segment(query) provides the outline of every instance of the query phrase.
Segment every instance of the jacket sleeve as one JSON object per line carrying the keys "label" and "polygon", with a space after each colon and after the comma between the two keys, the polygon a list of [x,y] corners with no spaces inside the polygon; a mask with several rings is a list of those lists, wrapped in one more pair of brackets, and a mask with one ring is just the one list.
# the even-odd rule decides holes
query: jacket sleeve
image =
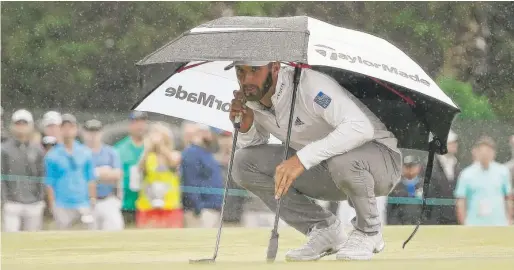
{"label": "jacket sleeve", "polygon": [[45,174],[44,157],[44,153],[42,149],[38,148],[37,153],[38,153],[38,157],[36,161],[37,175],[35,175],[41,179],[39,186],[40,191],[39,195],[41,200],[44,200],[46,196],[46,191],[44,178]]}
{"label": "jacket sleeve", "polygon": [[[193,152],[189,151],[184,151],[181,164],[182,182],[184,187],[201,187],[202,185],[201,181],[197,176],[197,166],[195,166],[198,158]],[[185,198],[191,205],[194,209],[196,214],[199,214],[203,208],[203,204],[201,196],[198,191],[193,191],[183,195]]]}
{"label": "jacket sleeve", "polygon": [[306,170],[331,157],[345,153],[360,146],[369,141],[371,141],[374,135],[374,129],[369,119],[353,100],[350,96],[351,94],[330,77],[320,74],[305,73],[311,76],[304,78],[300,84],[301,96],[306,107],[314,117],[321,117],[330,125],[336,129],[324,137],[307,145],[296,153]]}
{"label": "jacket sleeve", "polygon": [[239,132],[239,134],[237,140],[237,147],[239,148],[243,148],[258,145],[267,144],[270,137],[270,133],[267,131],[254,119],[254,121],[250,129],[245,133]]}
{"label": "jacket sleeve", "polygon": [[10,174],[9,169],[8,156],[4,147],[4,145],[2,145],[1,152],[1,191],[0,189],[1,195],[1,202],[4,203],[7,199],[7,182],[5,181],[8,181],[7,176]]}
{"label": "jacket sleeve", "polygon": [[52,159],[47,155],[44,159],[46,176],[45,179],[45,185],[54,188],[58,178],[57,170],[55,165]]}

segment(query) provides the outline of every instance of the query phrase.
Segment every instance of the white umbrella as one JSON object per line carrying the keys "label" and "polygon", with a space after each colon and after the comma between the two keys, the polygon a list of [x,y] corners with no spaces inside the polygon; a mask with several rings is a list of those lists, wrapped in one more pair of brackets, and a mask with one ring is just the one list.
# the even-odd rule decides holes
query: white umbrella
{"label": "white umbrella", "polygon": [[[301,68],[310,68],[330,75],[364,103],[386,126],[398,138],[398,147],[430,151],[424,186],[424,198],[426,199],[435,153],[446,154],[446,142],[453,119],[460,110],[452,101],[423,70],[418,64],[391,43],[372,35],[336,26],[305,16],[282,18],[246,17],[226,17],[208,22],[185,33],[148,56],[139,62],[143,90],[149,92],[133,109],[170,115],[203,123],[225,130],[233,129],[228,117],[229,102],[232,98],[232,92],[238,88],[234,70],[225,71],[224,67],[235,61],[279,61],[296,67],[294,82],[298,80]],[[287,150],[289,143],[289,131],[285,142]],[[293,94],[292,105],[296,95]]]}

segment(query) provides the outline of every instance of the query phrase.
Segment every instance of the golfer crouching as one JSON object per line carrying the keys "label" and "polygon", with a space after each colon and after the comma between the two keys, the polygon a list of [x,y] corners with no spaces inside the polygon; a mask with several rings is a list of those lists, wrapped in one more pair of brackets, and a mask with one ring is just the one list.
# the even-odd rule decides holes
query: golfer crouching
{"label": "golfer crouching", "polygon": [[[294,69],[276,62],[234,62],[234,66],[241,89],[234,92],[230,114],[231,121],[235,121],[236,116],[241,116],[238,149],[235,154],[233,173],[234,180],[243,187],[257,196],[274,212],[276,205],[276,199],[282,197],[280,217],[291,226],[308,237],[306,244],[287,253],[285,258],[290,261],[304,261],[317,260],[323,256],[336,253],[339,260],[367,260],[385,248],[376,200],[376,196],[386,196],[400,180],[401,154],[397,147],[397,139],[372,112],[355,97],[329,76],[313,70],[303,68],[298,89],[292,128],[290,145],[293,156],[283,162],[283,146],[266,144],[271,134],[284,142],[286,137],[293,89],[293,79]],[[330,201],[348,200],[350,205],[356,209],[356,217],[352,222],[354,229],[347,235],[337,217],[314,202],[312,198]]]}

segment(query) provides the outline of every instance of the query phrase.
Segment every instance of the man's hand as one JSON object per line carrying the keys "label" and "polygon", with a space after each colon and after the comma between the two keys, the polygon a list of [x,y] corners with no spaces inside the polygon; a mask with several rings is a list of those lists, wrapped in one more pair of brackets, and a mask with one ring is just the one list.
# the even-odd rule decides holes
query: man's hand
{"label": "man's hand", "polygon": [[243,101],[245,97],[243,91],[239,90],[233,92],[234,98],[231,102],[230,112],[229,115],[229,119],[234,123],[236,116],[242,114],[242,117],[239,131],[245,133],[250,129],[253,123],[254,115],[253,110],[245,106]]}
{"label": "man's hand", "polygon": [[284,161],[276,167],[275,178],[275,198],[277,199],[281,197],[282,195],[286,194],[288,190],[291,185],[306,169],[295,154],[294,156]]}

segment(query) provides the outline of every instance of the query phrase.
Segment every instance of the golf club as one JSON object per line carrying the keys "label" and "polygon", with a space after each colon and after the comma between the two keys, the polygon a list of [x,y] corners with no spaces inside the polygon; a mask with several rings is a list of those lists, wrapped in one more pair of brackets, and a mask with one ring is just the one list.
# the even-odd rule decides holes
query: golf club
{"label": "golf club", "polygon": [[[294,115],[294,110],[297,91],[300,79],[301,69],[300,65],[296,65],[294,74],[293,83],[293,89],[291,105],[286,140],[285,145],[284,156],[284,160],[287,160],[289,155],[289,149],[291,133],[292,126]],[[280,217],[280,212],[281,198],[278,198],[276,207],[274,225],[269,242],[268,246],[267,255],[267,262],[273,262],[275,261],[278,249],[278,241],[279,237],[278,230],[278,225]]]}
{"label": "golf club", "polygon": [[225,181],[225,185],[222,206],[220,216],[220,220],[217,234],[215,246],[214,251],[212,258],[201,259],[193,260],[189,260],[189,264],[205,264],[214,263],[217,257],[221,235],[222,228],[223,224],[223,216],[225,208],[227,194],[228,192],[228,181],[231,177],[234,156],[236,148],[238,133],[240,126],[241,116],[237,116],[234,122],[234,128],[235,126],[233,137],[232,145],[231,154],[229,162],[227,177]]}

